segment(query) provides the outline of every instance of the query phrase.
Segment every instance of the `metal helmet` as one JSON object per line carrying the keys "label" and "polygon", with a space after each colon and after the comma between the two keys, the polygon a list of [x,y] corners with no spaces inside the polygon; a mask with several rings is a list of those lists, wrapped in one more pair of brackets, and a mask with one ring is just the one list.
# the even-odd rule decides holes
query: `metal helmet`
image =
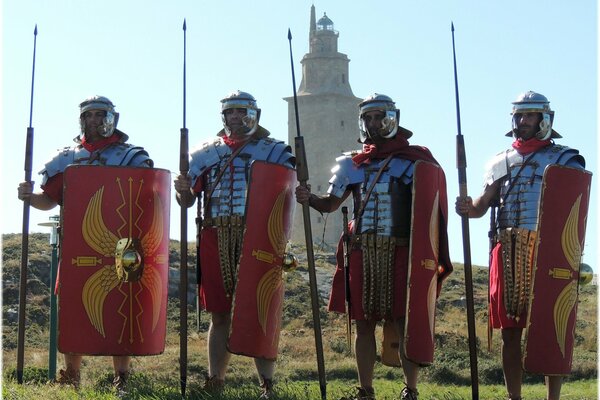
{"label": "metal helmet", "polygon": [[81,138],[85,133],[85,125],[84,116],[85,112],[92,110],[103,110],[107,113],[103,119],[103,123],[99,130],[101,135],[105,137],[109,137],[113,134],[118,122],[119,117],[119,113],[115,112],[114,105],[107,97],[95,95],[86,99],[79,105],[80,109],[80,115],[79,120],[80,124]]}
{"label": "metal helmet", "polygon": [[554,111],[551,110],[548,99],[544,95],[531,91],[527,91],[527,92],[520,94],[513,103],[512,116],[512,130],[510,134],[516,138],[517,136],[517,129],[518,115],[525,113],[539,113],[542,115],[542,119],[539,125],[540,130],[536,133],[535,137],[540,140],[545,140],[551,137],[560,138],[561,136],[552,129],[552,125],[554,117]]}
{"label": "metal helmet", "polygon": [[[388,139],[394,137],[397,133],[399,126],[399,122],[400,110],[395,107],[395,102],[388,96],[381,94],[374,93],[363,100],[359,105],[359,119],[360,139],[359,141],[364,143],[367,138],[377,136]],[[363,118],[365,113],[371,111],[380,111],[385,113],[385,117],[382,121],[382,127],[376,132],[369,132],[367,125]]]}
{"label": "metal helmet", "polygon": [[[257,106],[256,99],[249,93],[238,90],[221,99],[221,115],[224,128],[226,135],[231,137],[232,134],[240,134],[243,136],[251,136],[257,129],[261,111]],[[246,109],[246,116],[242,118],[243,127],[234,133],[227,123],[225,116],[225,110],[237,108]]]}

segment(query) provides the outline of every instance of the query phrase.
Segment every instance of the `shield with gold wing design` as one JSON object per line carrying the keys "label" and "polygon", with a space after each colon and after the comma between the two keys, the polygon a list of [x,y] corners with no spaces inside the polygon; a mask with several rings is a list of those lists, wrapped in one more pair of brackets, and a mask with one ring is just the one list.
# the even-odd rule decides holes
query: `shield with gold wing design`
{"label": "shield with gold wing design", "polygon": [[435,313],[440,266],[439,259],[441,215],[441,210],[447,207],[445,175],[441,167],[429,162],[417,161],[414,169],[412,199],[412,216],[408,276],[408,281],[404,346],[405,353],[408,359],[420,365],[428,365],[433,362]]}
{"label": "shield with gold wing design", "polygon": [[234,294],[232,322],[228,343],[228,348],[231,353],[272,360],[277,358],[284,290],[282,269],[284,252],[291,232],[295,202],[293,195],[296,184],[296,171],[284,166],[255,160],[251,167],[249,187],[247,196],[245,230],[240,259],[237,283]]}
{"label": "shield with gold wing design", "polygon": [[91,355],[150,355],[163,353],[166,327],[166,309],[168,278],[168,257],[170,190],[170,172],[162,169],[105,166],[74,165],[65,169],[62,218],[59,293],[58,347],[61,352]]}
{"label": "shield with gold wing design", "polygon": [[532,293],[530,300],[523,356],[523,368],[532,373],[548,375],[569,375],[571,370],[575,330],[579,275],[585,236],[592,174],[587,171],[553,164],[545,169],[539,211],[538,234],[534,256],[532,279]]}

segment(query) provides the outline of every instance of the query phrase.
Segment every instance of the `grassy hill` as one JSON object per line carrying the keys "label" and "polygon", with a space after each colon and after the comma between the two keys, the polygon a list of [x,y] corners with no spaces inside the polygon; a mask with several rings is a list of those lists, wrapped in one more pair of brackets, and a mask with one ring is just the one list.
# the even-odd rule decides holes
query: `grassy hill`
{"label": "grassy hill", "polygon": [[[8,234],[2,236],[3,328],[3,394],[5,398],[33,398],[51,391],[53,398],[72,398],[64,389],[45,385],[48,360],[49,271],[51,252],[47,234],[30,235],[26,344],[25,355],[25,380],[32,384],[21,387],[12,381],[16,364],[17,318],[21,235]],[[437,305],[435,364],[422,370],[420,390],[424,398],[470,399],[470,376],[464,291],[464,273],[462,265],[456,264],[454,272],[446,281]],[[280,350],[276,375],[283,399],[319,398],[318,383],[309,290],[304,263],[305,254],[301,248],[292,248],[300,260],[300,268],[285,275],[286,288]],[[135,392],[131,398],[178,398],[179,306],[178,298],[169,298],[166,348],[163,355],[133,358]],[[567,380],[563,393],[574,389],[578,394],[571,398],[596,398],[597,356],[597,286],[588,285],[580,289],[572,375]],[[329,398],[338,398],[357,383],[353,354],[346,344],[344,315],[328,313],[322,300],[321,321],[329,393],[335,393]],[[473,267],[473,274],[478,343],[479,381],[488,398],[504,398],[503,379],[500,361],[499,331],[494,332],[492,352],[487,352],[487,268]],[[188,388],[193,398],[204,398],[200,388],[206,372],[206,332],[210,318],[203,312],[197,331],[195,304],[191,302],[188,312]],[[84,398],[110,397],[110,360],[105,357],[85,357],[82,371],[83,389],[78,396]],[[227,378],[233,394],[224,393],[224,399],[251,398],[258,392],[252,359],[234,355]],[[375,372],[376,386],[380,399],[398,391],[403,378],[401,369],[387,367],[377,363]],[[317,251],[316,260],[320,292],[326,293],[334,267],[332,253]],[[528,399],[543,398],[544,390],[540,376],[525,375],[528,391],[523,392]],[[179,242],[172,241],[170,245],[170,265],[177,269],[179,261]],[[191,270],[196,251],[191,244],[189,257]],[[63,364],[59,356],[58,369]],[[427,393],[437,393],[432,397],[427,397]]]}

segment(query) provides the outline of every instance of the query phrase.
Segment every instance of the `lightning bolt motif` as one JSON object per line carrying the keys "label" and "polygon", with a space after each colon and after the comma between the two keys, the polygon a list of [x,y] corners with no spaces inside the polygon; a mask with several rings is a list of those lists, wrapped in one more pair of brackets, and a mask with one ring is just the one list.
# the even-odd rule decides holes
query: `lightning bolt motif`
{"label": "lightning bolt motif", "polygon": [[[163,207],[158,193],[153,190],[153,219],[147,231],[141,240],[145,263],[138,291],[132,295],[132,282],[128,282],[130,294],[118,288],[124,299],[115,312],[123,317],[124,321],[119,343],[121,342],[126,324],[129,320],[130,328],[129,342],[133,342],[134,336],[132,330],[133,318],[129,318],[122,310],[129,299],[129,312],[133,317],[133,295],[140,310],[134,315],[141,341],[143,341],[140,319],[144,311],[139,296],[145,288],[150,294],[152,301],[152,332],[156,328],[160,315],[163,286],[161,275],[156,266],[165,264],[168,258],[163,254],[158,254],[163,238],[164,231],[163,220]],[[90,322],[101,335],[106,338],[103,316],[104,304],[108,294],[120,284],[114,264],[105,266],[90,276],[83,286],[82,295],[82,302]],[[87,245],[95,251],[105,257],[114,257],[115,247],[118,241],[118,236],[112,233],[105,224],[102,213],[103,195],[105,189],[103,185],[90,199],[82,221],[82,235]],[[140,181],[134,202],[131,196],[133,190],[131,177],[129,181],[129,202],[123,190],[120,178],[116,178],[116,182],[122,202],[114,210],[122,224],[116,229],[120,236],[123,229],[128,226],[129,233],[133,233],[133,227],[141,234],[143,229],[139,226],[144,210],[140,203],[141,190],[144,183],[143,179]],[[129,216],[123,216],[123,210],[128,206]],[[135,206],[137,216],[134,221],[133,212]]]}

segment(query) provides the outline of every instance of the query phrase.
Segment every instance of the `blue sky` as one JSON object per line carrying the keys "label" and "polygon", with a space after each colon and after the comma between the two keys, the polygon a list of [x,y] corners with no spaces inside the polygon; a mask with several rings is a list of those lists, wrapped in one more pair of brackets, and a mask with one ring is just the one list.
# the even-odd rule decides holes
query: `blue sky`
{"label": "blue sky", "polygon": [[[37,55],[33,116],[35,130],[33,164],[34,180],[40,181],[37,173],[58,148],[69,145],[78,132],[78,103],[96,93],[111,98],[120,113],[119,128],[130,135],[130,142],[146,147],[158,167],[177,171],[182,109],[183,18],[187,18],[187,122],[191,146],[209,139],[220,129],[219,100],[235,88],[253,93],[262,109],[261,123],[277,138],[287,140],[287,103],[282,99],[292,95],[287,29],[293,34],[296,81],[300,84],[301,58],[308,50],[310,5],[315,4],[318,19],[326,12],[339,32],[339,51],[351,58],[349,80],[355,95],[362,98],[375,91],[392,96],[401,110],[401,124],[415,133],[410,143],[428,146],[446,171],[451,211],[458,189],[455,156],[456,124],[450,22],[455,22],[462,126],[467,152],[469,193],[475,196],[481,192],[484,165],[495,154],[509,147],[512,139],[503,136],[510,128],[510,103],[523,91],[534,90],[547,95],[556,114],[554,128],[565,137],[557,142],[582,150],[591,171],[597,173],[597,4],[593,0],[528,2],[510,0],[499,2],[457,0],[357,2],[339,0],[255,1],[151,1],[12,0],[2,3],[2,160],[1,232],[21,232],[22,204],[16,197],[17,184],[22,181],[26,130],[28,126],[34,25],[38,24]],[[593,183],[584,261],[598,270],[597,233],[598,200],[596,174]],[[487,219],[471,220],[472,263],[487,266]],[[460,219],[451,212],[449,225],[452,260],[463,262]],[[30,231],[47,231],[37,223],[47,221],[52,212],[31,211]],[[171,213],[171,238],[179,239],[179,213],[175,205]]]}

